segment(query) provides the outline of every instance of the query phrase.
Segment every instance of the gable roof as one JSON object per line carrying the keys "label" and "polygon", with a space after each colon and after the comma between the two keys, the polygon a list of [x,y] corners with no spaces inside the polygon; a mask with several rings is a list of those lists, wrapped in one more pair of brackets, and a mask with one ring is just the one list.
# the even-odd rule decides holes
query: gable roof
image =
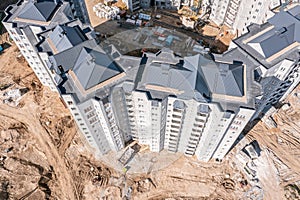
{"label": "gable roof", "polygon": [[296,26],[295,24],[292,24],[286,27],[282,27],[276,30],[270,31],[256,38],[250,42],[249,43],[250,46],[255,49],[263,56],[267,58],[273,55],[286,47],[290,45],[294,42],[300,42],[300,41],[297,35],[297,31],[300,31],[300,26]]}
{"label": "gable roof", "polygon": [[35,2],[33,1],[31,1],[26,4],[24,8],[19,14],[18,16],[19,18],[33,20],[46,22],[49,21],[50,18],[56,9],[57,5],[53,0],[39,0]]}

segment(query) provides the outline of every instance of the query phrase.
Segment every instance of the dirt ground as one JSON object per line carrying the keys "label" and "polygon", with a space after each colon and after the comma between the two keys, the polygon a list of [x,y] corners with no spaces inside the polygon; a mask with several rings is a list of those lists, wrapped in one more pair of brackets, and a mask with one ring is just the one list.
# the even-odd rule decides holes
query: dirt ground
{"label": "dirt ground", "polygon": [[94,11],[93,13],[93,6],[94,6],[99,3],[103,3],[103,0],[85,0],[85,3],[88,11],[89,17],[91,24],[92,27],[95,27],[107,21],[106,19],[97,17],[95,13]]}
{"label": "dirt ground", "polygon": [[[57,94],[50,91],[46,88],[42,87],[26,62],[16,58],[19,54],[17,47],[12,44],[0,57],[0,85],[11,83],[20,88],[26,87],[30,90],[23,97],[18,107],[12,107],[0,102],[0,199],[79,199],[109,199],[113,200],[122,199],[147,200],[176,199],[250,199],[245,196],[251,188],[250,184],[240,185],[250,178],[240,169],[233,159],[236,150],[232,151],[222,163],[212,162],[204,163],[197,161],[195,157],[189,158],[183,156],[172,164],[165,168],[158,171],[153,171],[149,169],[148,173],[138,174],[129,174],[118,172],[95,159],[86,143],[82,139],[68,111],[63,105]],[[249,140],[257,139],[268,158],[266,166],[276,169],[272,176],[266,173],[265,180],[261,180],[266,199],[296,199],[299,178],[299,141],[298,137],[300,120],[299,115],[299,98],[292,94],[288,100],[292,106],[290,110],[281,110],[274,117],[278,124],[278,128],[269,130],[260,122],[247,136]],[[279,188],[277,193],[272,192],[274,188]]]}
{"label": "dirt ground", "polygon": [[[300,173],[300,134],[300,100],[299,96],[300,92],[300,86],[298,86],[289,96],[285,101],[290,106],[286,109],[282,108],[272,116],[277,125],[277,128],[269,128],[264,123],[260,122],[251,130],[247,137],[251,139],[255,138],[263,148],[267,149],[269,154],[270,164],[274,166],[277,172],[277,181],[280,187],[276,191],[282,193],[277,194],[281,196],[284,195],[288,199],[300,199],[299,187]],[[267,191],[272,191],[275,187],[270,184],[265,185]],[[275,194],[271,193],[266,194],[270,196]]]}

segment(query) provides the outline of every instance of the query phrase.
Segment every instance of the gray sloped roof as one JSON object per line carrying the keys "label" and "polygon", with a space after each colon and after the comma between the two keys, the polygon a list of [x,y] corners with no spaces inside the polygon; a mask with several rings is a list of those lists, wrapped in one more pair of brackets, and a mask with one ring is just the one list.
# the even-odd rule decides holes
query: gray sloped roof
{"label": "gray sloped roof", "polygon": [[[212,93],[224,95],[241,97],[244,96],[244,65],[235,62],[231,64],[213,61],[212,58],[203,56],[199,54],[194,56],[186,57],[182,60],[177,57],[177,64],[174,64],[175,59],[170,59],[171,55],[167,56],[167,52],[163,52],[160,54],[164,54],[166,59],[160,59],[156,54],[147,54],[148,60],[145,68],[143,72],[141,81],[138,88],[145,90],[144,85],[150,84],[179,90],[184,92],[176,95],[188,99],[193,98],[199,101],[205,101],[210,97]],[[150,91],[151,95],[154,94],[156,92]],[[168,63],[172,61],[172,64]]]}
{"label": "gray sloped roof", "polygon": [[18,17],[24,19],[34,20],[47,22],[48,21],[55,10],[57,6],[57,4],[52,0],[39,0],[35,2],[31,1],[27,3],[23,10],[19,13]]}
{"label": "gray sloped roof", "polygon": [[[184,92],[177,95],[183,98],[195,98],[200,101],[206,100],[205,99],[200,92],[196,94],[195,86],[197,83],[197,61],[195,66],[192,58],[190,62],[186,58],[180,59],[174,56],[173,52],[168,49],[162,49],[160,53],[154,54],[148,53],[147,55],[148,59],[144,70],[140,72],[142,77],[139,85],[139,89],[145,90],[143,87],[148,84],[153,85],[169,88],[175,89]],[[150,92],[153,97],[156,96],[158,97],[157,92],[151,90]],[[173,93],[168,95],[174,95]]]}
{"label": "gray sloped roof", "polygon": [[292,15],[295,16],[299,21],[300,19],[300,5],[298,5],[294,7],[287,11]]}
{"label": "gray sloped roof", "polygon": [[297,14],[295,13],[299,11],[299,7],[292,14],[288,12],[282,12],[278,13],[267,21],[274,26],[274,28],[261,35],[254,39],[249,42],[249,45],[263,56],[267,58],[273,55],[288,46],[295,42],[300,42],[300,22],[293,14]]}
{"label": "gray sloped roof", "polygon": [[257,46],[253,46],[255,49],[255,47],[260,48],[260,53],[266,58],[267,58],[271,56],[277,52],[283,49],[291,44],[295,41],[297,41],[297,33],[296,28],[299,29],[300,27],[296,27],[295,24],[292,24],[287,27],[283,27],[280,29],[276,31],[268,32],[256,38],[249,43],[249,45],[253,44],[257,44]]}
{"label": "gray sloped roof", "polygon": [[212,93],[227,95],[234,96],[238,96],[240,97],[244,95],[244,75],[243,77],[244,66],[240,64],[233,64],[215,63],[215,65],[211,65],[201,66],[204,75],[209,88]]}
{"label": "gray sloped roof", "polygon": [[122,72],[121,68],[110,58],[104,53],[91,49],[85,47],[81,51],[78,57],[73,70],[78,79],[83,87],[86,89],[88,89],[108,79],[113,77]]}
{"label": "gray sloped roof", "polygon": [[199,54],[191,57],[185,57],[185,63],[188,64],[188,63],[192,66],[197,70],[197,74],[196,76],[194,89],[203,96],[204,95],[208,97],[209,95],[210,97],[210,92],[204,75],[202,70],[200,66],[207,65],[214,61],[208,59],[203,56]]}
{"label": "gray sloped roof", "polygon": [[77,26],[73,27],[71,27],[63,25],[58,25],[49,35],[49,39],[50,39],[57,50],[59,52],[61,52],[65,50],[75,46],[81,43],[86,40],[86,38],[81,32]]}
{"label": "gray sloped roof", "polygon": [[49,58],[53,64],[55,69],[57,73],[61,73],[60,72],[58,68],[61,65],[63,72],[69,71],[68,70],[73,68],[82,49],[82,48],[86,47],[93,48],[97,46],[97,43],[93,40],[87,40],[77,45],[72,48],[66,50],[54,55],[49,57]]}

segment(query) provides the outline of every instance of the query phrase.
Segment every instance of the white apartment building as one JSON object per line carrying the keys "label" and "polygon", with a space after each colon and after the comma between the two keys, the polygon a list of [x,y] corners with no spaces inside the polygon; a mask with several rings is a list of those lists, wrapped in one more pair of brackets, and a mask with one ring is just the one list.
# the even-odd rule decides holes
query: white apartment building
{"label": "white apartment building", "polygon": [[[92,30],[81,26],[78,20],[74,20],[61,24],[57,21],[52,22],[59,12],[59,8],[64,8],[64,3],[58,5],[57,10],[49,19],[37,25],[33,23],[37,19],[27,19],[25,24],[22,14],[27,5],[40,7],[33,1],[26,2],[20,1],[18,5],[10,7],[6,10],[8,15],[3,21],[25,57],[29,53],[27,60],[42,81],[49,77],[72,114],[81,133],[92,148],[96,155],[100,156],[111,151],[120,151],[131,139],[136,140],[141,144],[148,145],[150,150],[156,152],[166,149],[170,152],[180,152],[188,156],[195,156],[202,161],[207,161],[213,158],[221,161],[231,148],[247,124],[252,120],[258,118],[272,106],[283,100],[300,81],[299,70],[299,50],[300,38],[296,30],[300,29],[300,6],[277,14],[262,25],[253,24],[249,27],[249,32],[234,40],[231,49],[221,55],[197,54],[192,56],[182,57],[177,56],[170,49],[164,48],[156,53],[145,53],[141,58],[121,55],[114,46],[109,46],[104,49],[99,46],[93,37]],[[36,60],[42,64],[30,64]]]}
{"label": "white apartment building", "polygon": [[69,22],[73,15],[70,8],[69,3],[65,2],[55,1],[39,1],[29,0],[25,1],[21,0],[18,3],[8,7],[5,12],[6,12],[6,16],[2,22],[5,27],[16,44],[20,50],[20,51],[40,81],[44,86],[48,86],[52,91],[57,91],[56,86],[50,72],[46,66],[47,57],[42,57],[36,52],[38,52],[35,46],[40,40],[40,39],[37,35],[46,29],[50,29],[54,27],[59,24]]}
{"label": "white apartment building", "polygon": [[280,0],[247,0],[249,1],[243,0],[204,0],[203,4],[205,8],[210,7],[211,10],[210,19],[211,20],[218,25],[226,25],[230,27],[234,32],[237,31],[239,36],[240,35],[247,32],[247,28],[246,27],[253,23],[262,24],[266,22],[268,18],[272,17],[275,14],[271,11],[275,8],[281,5]]}
{"label": "white apartment building", "polygon": [[299,55],[300,45],[299,47],[300,38],[297,31],[299,27],[300,6],[296,6],[289,10],[280,12],[268,20],[268,22],[260,26],[254,24],[248,27],[249,31],[248,33],[233,41],[235,45],[247,52],[249,56],[256,58],[260,64],[254,71],[256,81],[259,82],[262,87],[263,92],[255,98],[257,111],[253,118],[258,117],[273,105],[284,100],[291,91],[298,85],[300,80],[299,71]]}
{"label": "white apartment building", "polygon": [[131,126],[132,137],[137,140],[142,144],[149,145],[151,151],[156,152],[160,152],[163,148],[164,135],[165,123],[165,102],[156,100],[149,99],[146,92],[132,91],[132,93],[126,95],[126,103],[128,110],[129,122]]}
{"label": "white apartment building", "polygon": [[137,10],[144,6],[144,7],[148,7],[148,2],[150,6],[150,1],[146,0],[122,0],[122,2],[126,4],[127,9],[131,11],[132,12]]}
{"label": "white apartment building", "polygon": [[124,140],[122,136],[116,123],[115,117],[110,103],[101,101],[95,99],[91,99],[80,104],[76,104],[74,100],[71,95],[62,95],[62,97],[66,103],[81,132],[82,132],[88,142],[95,150],[97,155],[102,155],[109,152],[110,150],[117,151],[121,150],[124,146]]}

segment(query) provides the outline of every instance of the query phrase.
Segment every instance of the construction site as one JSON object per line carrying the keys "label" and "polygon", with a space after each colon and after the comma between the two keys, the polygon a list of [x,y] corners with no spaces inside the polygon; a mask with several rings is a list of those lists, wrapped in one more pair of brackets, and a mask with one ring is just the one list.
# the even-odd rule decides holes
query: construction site
{"label": "construction site", "polygon": [[[126,7],[122,1],[117,1],[112,7],[106,6],[107,8],[105,12],[98,8],[100,5],[104,6],[103,1],[97,0],[90,1],[85,1],[87,8],[90,21],[93,28],[104,37],[107,38],[119,33],[133,29],[151,27],[160,27],[176,31],[179,33],[184,34],[199,42],[203,46],[210,48],[210,51],[214,53],[221,53],[227,50],[231,40],[236,37],[236,34],[230,32],[228,27],[225,26],[219,27],[208,20],[208,15],[201,10],[199,12],[194,12],[189,8],[184,6],[179,11],[159,9],[154,8],[144,9],[142,11],[132,12],[125,12]],[[119,13],[111,12],[107,15],[109,9],[119,8]],[[145,20],[139,17],[140,14],[149,16],[149,18]],[[199,1],[195,1],[196,5]]]}
{"label": "construction site", "polygon": [[[165,200],[232,199],[289,199],[300,199],[300,129],[300,85],[295,89],[284,102],[273,109],[263,119],[249,126],[239,138],[239,142],[221,162],[214,161],[204,162],[198,161],[196,157],[187,157],[180,153],[172,154],[163,151],[159,154],[151,153],[147,146],[139,146],[135,143],[129,145],[123,151],[116,154],[111,153],[101,159],[94,157],[93,152],[81,134],[70,113],[56,92],[52,92],[47,88],[42,86],[32,70],[8,35],[4,32],[1,36],[1,44],[5,49],[0,55],[0,200],[15,199],[25,200],[49,199],[90,200],[94,199],[109,200],[127,199],[138,200]],[[207,24],[199,30],[204,36],[181,28],[181,20],[178,14],[159,10],[151,14],[155,27],[129,30],[121,26],[116,22],[98,18],[92,10],[94,5],[100,1],[91,0],[92,5],[87,3],[88,13],[95,16],[89,17],[93,26],[97,30],[114,36],[107,39],[103,45],[114,44],[123,53],[138,55],[145,50],[144,45],[153,50],[159,49],[165,45],[176,51],[184,46],[183,56],[198,52],[206,52],[205,48],[200,47],[193,39],[200,40],[210,47],[225,51],[234,35],[228,32],[226,27],[218,27],[213,24]],[[111,33],[113,30],[117,32],[122,29],[127,31],[119,34]],[[126,36],[125,45],[117,42]],[[187,12],[183,9],[181,15],[191,16]],[[0,3],[0,7],[3,11],[5,6]],[[160,15],[159,19],[154,17]]]}
{"label": "construction site", "polygon": [[[0,185],[0,199],[125,199],[268,199],[299,199],[299,193],[300,167],[298,162],[300,154],[299,132],[300,120],[299,116],[300,92],[299,87],[289,96],[283,106],[277,108],[267,117],[274,123],[259,122],[241,138],[239,144],[234,147],[222,162],[211,161],[207,163],[199,162],[195,157],[186,157],[180,154],[167,154],[161,153],[159,157],[149,154],[149,150],[145,147],[137,153],[133,159],[129,156],[119,162],[128,162],[133,170],[116,166],[95,158],[79,132],[69,112],[64,106],[58,94],[42,86],[20,53],[17,47],[9,39],[5,33],[1,37],[8,45],[0,56],[0,84],[1,92],[0,113]],[[259,151],[253,151],[253,147],[247,147],[254,141],[259,144]],[[142,170],[135,170],[133,165],[138,165]],[[243,149],[247,150],[251,154],[246,154]]]}

